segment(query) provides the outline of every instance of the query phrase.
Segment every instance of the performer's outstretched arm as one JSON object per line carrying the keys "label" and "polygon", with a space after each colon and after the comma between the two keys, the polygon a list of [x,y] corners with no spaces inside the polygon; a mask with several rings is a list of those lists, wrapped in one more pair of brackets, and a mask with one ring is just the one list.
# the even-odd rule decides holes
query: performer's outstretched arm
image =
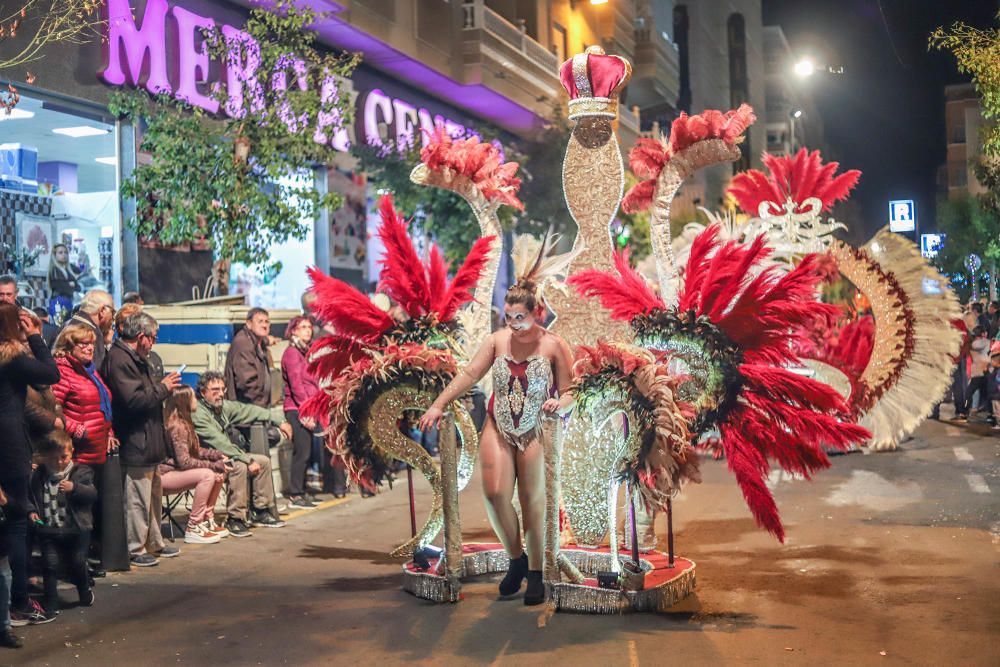
{"label": "performer's outstretched arm", "polygon": [[424,415],[420,419],[419,425],[422,430],[427,430],[437,424],[443,414],[444,408],[467,391],[487,373],[492,366],[495,356],[495,348],[494,337],[492,333],[483,343],[473,358],[441,393]]}

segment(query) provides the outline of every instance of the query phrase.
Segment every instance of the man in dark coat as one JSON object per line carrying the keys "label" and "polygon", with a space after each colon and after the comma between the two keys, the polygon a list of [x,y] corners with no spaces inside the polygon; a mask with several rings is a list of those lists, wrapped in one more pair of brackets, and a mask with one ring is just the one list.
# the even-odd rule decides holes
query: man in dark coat
{"label": "man in dark coat", "polygon": [[269,348],[270,321],[268,312],[260,308],[251,308],[248,312],[244,328],[235,334],[227,355],[224,374],[227,391],[226,399],[254,405],[264,408],[271,407],[271,362]]}
{"label": "man in dark coat", "polygon": [[180,383],[180,374],[171,373],[158,382],[154,379],[148,359],[150,351],[156,340],[158,326],[154,318],[146,313],[138,312],[124,319],[116,341],[108,352],[101,374],[112,394],[113,427],[120,442],[120,454],[125,473],[126,528],[131,563],[140,567],[156,565],[158,560],[154,553],[164,557],[176,556],[180,551],[164,545],[160,529],[162,492],[156,466],[167,458],[167,436],[163,421],[163,402]]}

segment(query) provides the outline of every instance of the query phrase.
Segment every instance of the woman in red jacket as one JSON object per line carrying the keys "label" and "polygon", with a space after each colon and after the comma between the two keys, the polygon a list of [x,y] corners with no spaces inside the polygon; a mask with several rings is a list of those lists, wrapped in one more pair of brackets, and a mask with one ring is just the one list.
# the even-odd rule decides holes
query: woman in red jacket
{"label": "woman in red jacket", "polygon": [[54,345],[53,353],[60,372],[60,381],[51,387],[58,403],[62,406],[65,428],[73,440],[75,462],[92,466],[100,466],[106,462],[108,452],[117,446],[111,423],[111,394],[94,366],[95,334],[92,328],[82,324],[70,324],[59,335]]}
{"label": "woman in red jacket", "polygon": [[290,321],[286,328],[285,337],[291,342],[281,358],[281,367],[284,384],[284,409],[286,418],[292,427],[293,456],[289,479],[289,508],[311,509],[317,506],[306,494],[306,477],[308,464],[312,453],[313,431],[317,425],[313,419],[299,416],[299,407],[319,390],[316,381],[308,371],[308,350],[313,337],[313,324],[307,316],[297,316]]}

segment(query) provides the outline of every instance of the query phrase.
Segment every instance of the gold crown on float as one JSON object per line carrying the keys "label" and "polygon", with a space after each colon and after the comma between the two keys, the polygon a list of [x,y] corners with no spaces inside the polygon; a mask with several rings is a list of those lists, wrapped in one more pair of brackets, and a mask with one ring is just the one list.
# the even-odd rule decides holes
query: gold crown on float
{"label": "gold crown on float", "polygon": [[577,55],[563,63],[560,69],[560,77],[562,84],[569,94],[569,119],[573,120],[583,116],[593,116],[617,118],[619,105],[618,96],[630,79],[632,71],[631,63],[623,57],[606,54],[603,48],[595,45],[587,48],[585,52]]}

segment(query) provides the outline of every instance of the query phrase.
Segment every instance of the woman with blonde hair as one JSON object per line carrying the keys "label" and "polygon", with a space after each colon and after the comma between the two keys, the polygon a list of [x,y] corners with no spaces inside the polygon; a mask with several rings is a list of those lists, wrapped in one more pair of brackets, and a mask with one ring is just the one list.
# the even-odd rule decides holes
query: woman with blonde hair
{"label": "woman with blonde hair", "polygon": [[62,408],[66,430],[73,440],[74,461],[92,466],[101,466],[106,462],[107,454],[117,446],[112,427],[111,394],[94,365],[96,334],[92,328],[83,324],[71,323],[60,332],[53,346],[53,354],[60,372],[60,381],[52,386],[57,402]]}
{"label": "woman with blonde hair", "polygon": [[190,415],[199,408],[194,391],[186,385],[175,388],[165,404],[164,421],[169,437],[168,458],[159,468],[164,496],[194,490],[194,498],[184,537],[185,543],[217,543],[223,537],[228,537],[230,533],[215,522],[214,509],[229,468],[227,458],[219,451],[201,447]]}

